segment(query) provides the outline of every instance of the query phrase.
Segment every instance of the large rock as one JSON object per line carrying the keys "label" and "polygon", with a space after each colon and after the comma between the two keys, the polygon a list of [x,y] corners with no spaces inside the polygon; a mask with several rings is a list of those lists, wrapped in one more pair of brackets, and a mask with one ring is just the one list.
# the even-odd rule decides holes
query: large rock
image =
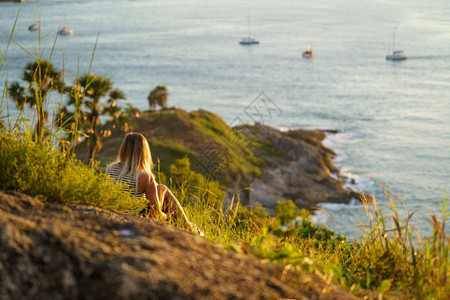
{"label": "large rock", "polygon": [[251,145],[256,157],[266,160],[267,165],[261,168],[262,172],[260,178],[255,178],[251,183],[251,205],[261,203],[263,207],[270,209],[274,208],[278,201],[293,200],[299,208],[316,209],[318,204],[324,202],[349,203],[352,198],[359,199],[361,195],[350,190],[344,189],[345,178],[340,177],[338,168],[334,166],[332,161],[335,155],[333,151],[322,144],[325,134],[322,130],[295,130],[284,132],[268,126],[257,124],[253,126],[244,126],[238,129],[249,138],[253,137],[257,140]]}
{"label": "large rock", "polygon": [[276,266],[242,254],[235,254],[190,233],[152,220],[81,205],[45,204],[22,194],[0,192],[0,299],[279,299],[283,298],[300,299],[346,299],[352,296],[310,274],[294,275],[282,271]]}

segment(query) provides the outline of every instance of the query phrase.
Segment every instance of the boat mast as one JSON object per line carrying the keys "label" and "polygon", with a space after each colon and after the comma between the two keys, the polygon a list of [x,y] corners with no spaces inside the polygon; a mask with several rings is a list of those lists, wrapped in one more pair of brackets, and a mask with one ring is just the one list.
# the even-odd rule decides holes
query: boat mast
{"label": "boat mast", "polygon": [[252,37],[251,36],[250,23],[250,19],[248,15],[248,38]]}
{"label": "boat mast", "polygon": [[308,32],[308,40],[307,51],[311,51],[311,44],[310,42],[311,38],[311,34],[309,29]]}
{"label": "boat mast", "polygon": [[396,47],[396,28],[394,28],[393,37],[393,52],[395,51]]}
{"label": "boat mast", "polygon": [[66,13],[64,10],[64,27],[67,27],[67,20]]}

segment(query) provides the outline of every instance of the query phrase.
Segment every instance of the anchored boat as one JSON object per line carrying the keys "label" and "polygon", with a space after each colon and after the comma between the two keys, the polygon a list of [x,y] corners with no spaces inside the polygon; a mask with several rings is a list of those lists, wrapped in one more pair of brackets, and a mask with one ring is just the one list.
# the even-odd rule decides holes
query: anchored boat
{"label": "anchored boat", "polygon": [[393,37],[393,52],[391,55],[387,55],[386,58],[386,60],[396,61],[405,60],[407,59],[407,57],[403,52],[403,50],[395,50],[396,46],[396,30],[394,30]]}

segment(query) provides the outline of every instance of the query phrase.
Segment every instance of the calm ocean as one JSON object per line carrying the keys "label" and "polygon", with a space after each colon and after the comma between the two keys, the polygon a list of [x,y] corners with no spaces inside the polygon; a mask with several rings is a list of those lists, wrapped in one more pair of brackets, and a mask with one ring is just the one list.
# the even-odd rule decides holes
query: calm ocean
{"label": "calm ocean", "polygon": [[[412,221],[419,231],[428,234],[428,208],[439,215],[445,191],[450,185],[450,4],[448,0],[346,0],[288,1],[250,0],[246,1],[200,0],[175,1],[171,0],[78,0],[27,1],[22,7],[14,39],[34,56],[39,49],[38,32],[27,31],[29,24],[41,22],[43,58],[48,58],[59,27],[65,24],[74,30],[74,35],[57,37],[52,57],[53,63],[69,73],[65,81],[72,82],[78,71],[86,73],[97,36],[99,36],[92,67],[94,73],[107,75],[125,92],[129,103],[141,109],[148,109],[147,94],[157,85],[166,85],[169,91],[169,104],[189,110],[206,109],[218,114],[228,122],[238,118],[246,123],[251,121],[244,110],[263,91],[280,110],[261,120],[268,125],[285,128],[310,128],[339,129],[342,133],[328,138],[325,143],[337,151],[336,163],[346,175],[356,180],[353,188],[361,188],[370,193],[374,192],[380,204],[387,202],[379,183],[404,200],[409,211],[418,211]],[[351,237],[359,237],[363,232],[355,225],[366,218],[360,205],[323,205],[330,217],[320,214],[316,218],[338,232]],[[9,48],[0,78],[0,82],[19,80],[24,67],[32,58],[12,42]],[[5,53],[10,32],[19,8],[18,3],[0,3],[0,49]],[[397,48],[404,50],[409,59],[398,62],[385,61],[385,55],[391,52],[395,28]],[[252,35],[260,41],[260,45],[242,46],[237,42],[248,33],[248,17]],[[305,60],[302,56],[308,42],[308,35],[317,57]]]}

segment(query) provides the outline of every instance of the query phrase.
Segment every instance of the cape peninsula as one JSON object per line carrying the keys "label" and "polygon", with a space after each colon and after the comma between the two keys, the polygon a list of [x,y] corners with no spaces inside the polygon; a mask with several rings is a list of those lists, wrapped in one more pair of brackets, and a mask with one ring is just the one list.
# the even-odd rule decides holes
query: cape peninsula
{"label": "cape peninsula", "polygon": [[[271,213],[278,201],[291,200],[300,208],[315,209],[319,203],[329,202],[338,203],[349,203],[352,198],[360,199],[361,194],[344,188],[345,179],[339,175],[339,170],[333,163],[335,152],[321,144],[326,135],[336,133],[335,131],[313,130],[293,130],[283,131],[261,124],[241,124],[235,127],[230,127],[216,114],[203,110],[188,112],[181,109],[169,109],[161,111],[145,112],[133,118],[131,125],[131,130],[142,133],[149,141],[154,162],[166,175],[170,175],[170,165],[177,159],[187,156],[190,160],[192,169],[210,179],[219,181],[226,191],[224,202],[225,206],[237,193],[242,204],[253,206],[259,203]],[[113,128],[110,137],[104,140],[102,149],[94,157],[104,166],[113,161],[116,157],[124,132]],[[80,144],[77,148],[77,157],[87,162],[88,156],[87,148]]]}

